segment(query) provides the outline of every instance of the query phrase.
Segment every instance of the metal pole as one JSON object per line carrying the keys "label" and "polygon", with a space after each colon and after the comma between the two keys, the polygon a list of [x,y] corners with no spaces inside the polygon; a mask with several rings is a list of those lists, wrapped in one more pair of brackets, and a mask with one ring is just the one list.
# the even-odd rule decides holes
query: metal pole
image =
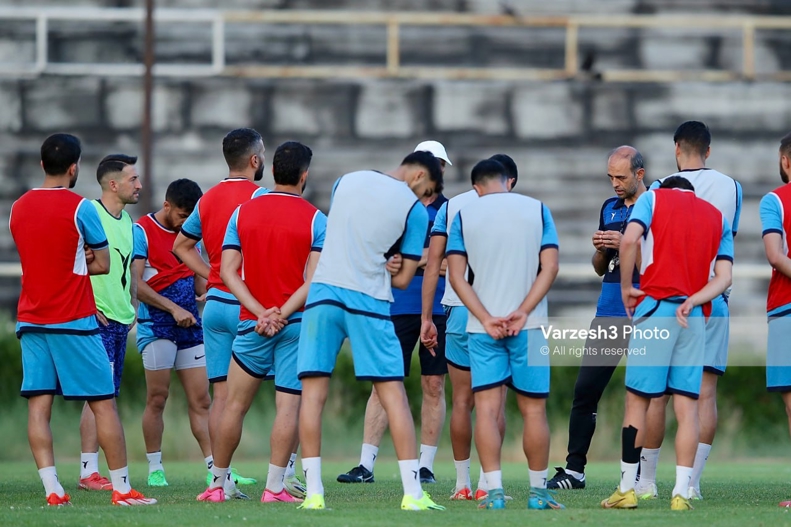
{"label": "metal pole", "polygon": [[152,70],[155,58],[154,51],[154,44],[155,38],[153,18],[154,0],[146,0],[144,59],[145,70],[144,77],[144,90],[143,119],[141,139],[141,146],[143,163],[142,184],[140,199],[141,212],[145,214],[153,211],[153,196],[155,180],[153,171],[152,146],[153,141],[152,132],[152,103],[153,81]]}

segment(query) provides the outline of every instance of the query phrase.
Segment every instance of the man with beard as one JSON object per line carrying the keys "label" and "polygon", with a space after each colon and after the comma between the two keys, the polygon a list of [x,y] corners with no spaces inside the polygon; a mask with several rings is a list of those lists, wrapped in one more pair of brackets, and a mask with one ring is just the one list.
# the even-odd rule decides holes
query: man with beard
{"label": "man with beard", "polygon": [[[98,311],[97,315],[103,343],[113,370],[115,397],[119,395],[128,335],[130,329],[135,320],[136,290],[136,281],[130,279],[130,265],[133,248],[132,219],[124,209],[126,205],[138,203],[141,186],[140,177],[135,167],[137,157],[118,154],[103,158],[97,167],[97,180],[102,189],[102,197],[92,202],[97,211],[108,240],[111,264],[109,274],[92,276],[91,282]],[[86,490],[112,490],[111,482],[100,475],[98,464],[98,443],[95,418],[89,406],[85,404],[80,424],[82,446],[79,488]]]}

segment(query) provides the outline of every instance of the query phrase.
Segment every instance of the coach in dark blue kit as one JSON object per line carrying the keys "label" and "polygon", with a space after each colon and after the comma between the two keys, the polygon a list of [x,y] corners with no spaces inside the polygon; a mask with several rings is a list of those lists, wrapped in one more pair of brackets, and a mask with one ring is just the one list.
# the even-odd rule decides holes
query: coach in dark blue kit
{"label": "coach in dark blue kit", "polygon": [[[621,271],[618,252],[621,238],[637,198],[646,190],[643,180],[645,173],[643,156],[632,146],[621,146],[612,151],[608,158],[608,175],[616,195],[605,201],[600,212],[598,229],[591,239],[596,250],[591,262],[597,274],[603,277],[602,288],[597,305],[596,317],[591,324],[591,329],[606,328],[603,334],[611,334],[611,326],[617,327],[617,339],[588,338],[584,347],[589,350],[600,350],[604,348],[627,348],[629,339],[624,337],[623,327],[630,325],[622,302],[620,289]],[[548,483],[548,489],[581,489],[585,487],[585,477],[584,473],[588,452],[595,429],[598,403],[621,358],[621,354],[605,355],[588,352],[583,357],[575,386],[569,429],[568,454],[566,468],[556,467],[557,473]],[[639,284],[639,260],[632,271],[634,284]]]}

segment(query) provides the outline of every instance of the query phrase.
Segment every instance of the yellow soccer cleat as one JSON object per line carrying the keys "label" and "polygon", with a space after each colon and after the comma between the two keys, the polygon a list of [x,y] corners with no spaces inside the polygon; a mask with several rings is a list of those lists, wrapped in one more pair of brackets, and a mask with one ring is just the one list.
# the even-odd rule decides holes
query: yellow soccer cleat
{"label": "yellow soccer cleat", "polygon": [[308,497],[302,504],[297,507],[298,509],[313,510],[322,510],[326,509],[325,504],[324,496],[320,494],[315,494]]}
{"label": "yellow soccer cleat", "polygon": [[601,507],[608,509],[633,509],[638,507],[637,497],[633,488],[623,494],[620,490],[619,486],[612,495],[607,499],[601,502]]}
{"label": "yellow soccer cleat", "polygon": [[689,501],[689,500],[677,494],[671,500],[671,504],[670,508],[674,511],[681,511],[694,510]]}
{"label": "yellow soccer cleat", "polygon": [[424,491],[421,499],[416,499],[410,495],[404,495],[401,505],[402,510],[420,511],[425,510],[445,510],[445,507],[437,504],[432,501],[429,494]]}

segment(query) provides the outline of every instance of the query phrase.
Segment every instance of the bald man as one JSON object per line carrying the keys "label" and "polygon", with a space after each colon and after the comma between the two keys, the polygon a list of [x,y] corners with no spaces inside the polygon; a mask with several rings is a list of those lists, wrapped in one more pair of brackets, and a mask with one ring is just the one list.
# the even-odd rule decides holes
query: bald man
{"label": "bald man", "polygon": [[[643,179],[645,175],[643,156],[632,146],[620,146],[609,153],[607,165],[607,174],[616,195],[606,200],[603,205],[599,217],[599,227],[591,239],[596,250],[592,259],[592,264],[597,274],[603,277],[602,288],[597,305],[596,317],[591,324],[592,331],[602,327],[602,334],[612,334],[612,327],[616,327],[617,338],[611,339],[588,338],[584,347],[589,350],[607,348],[625,349],[628,345],[628,338],[624,338],[623,326],[629,325],[620,292],[621,271],[618,251],[621,238],[632,211],[633,205],[646,189]],[[566,468],[556,467],[557,473],[548,483],[548,489],[583,489],[585,485],[585,466],[587,462],[587,455],[595,429],[598,403],[620,360],[621,354],[608,355],[587,353],[583,357],[575,386],[569,429],[568,454]],[[640,261],[634,268],[626,271],[632,274],[635,287],[639,286],[639,275]]]}

